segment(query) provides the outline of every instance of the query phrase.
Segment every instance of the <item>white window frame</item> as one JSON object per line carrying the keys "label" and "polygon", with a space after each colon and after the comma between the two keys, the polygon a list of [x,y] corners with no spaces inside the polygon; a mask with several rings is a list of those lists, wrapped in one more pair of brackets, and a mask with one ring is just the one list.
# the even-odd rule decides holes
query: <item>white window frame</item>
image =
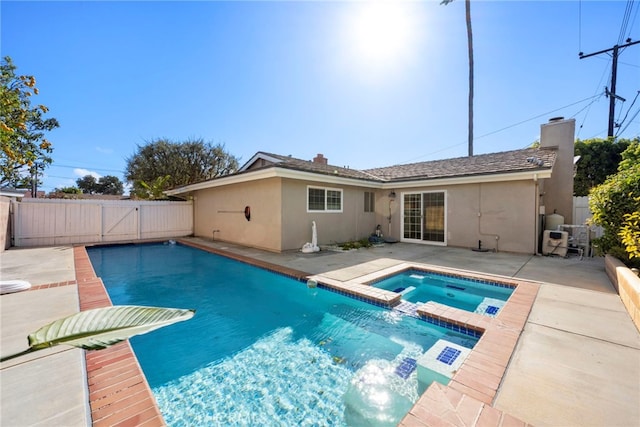
{"label": "white window frame", "polygon": [[[339,188],[328,187],[312,186],[307,186],[306,193],[306,209],[307,213],[342,213],[344,204],[344,197],[343,190]],[[311,189],[324,191],[324,209],[320,210],[310,209],[309,206],[309,191]],[[340,193],[340,209],[328,209],[327,204],[327,191],[332,191]]]}

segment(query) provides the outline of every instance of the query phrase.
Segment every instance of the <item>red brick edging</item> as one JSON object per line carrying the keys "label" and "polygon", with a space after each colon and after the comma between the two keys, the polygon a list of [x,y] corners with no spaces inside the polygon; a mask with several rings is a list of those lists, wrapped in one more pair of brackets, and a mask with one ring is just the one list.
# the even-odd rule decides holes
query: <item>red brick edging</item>
{"label": "red brick edging", "polygon": [[[92,426],[140,426],[153,427],[166,425],[156,403],[155,399],[128,341],[126,341],[102,350],[85,352]],[[77,284],[81,311],[112,305],[101,279],[96,276],[86,251],[85,247],[74,247],[74,258]]]}

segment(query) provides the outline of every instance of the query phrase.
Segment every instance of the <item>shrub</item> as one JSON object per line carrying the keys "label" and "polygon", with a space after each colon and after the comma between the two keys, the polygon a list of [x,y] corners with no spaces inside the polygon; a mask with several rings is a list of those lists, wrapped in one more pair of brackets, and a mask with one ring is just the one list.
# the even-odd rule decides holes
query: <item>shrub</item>
{"label": "shrub", "polygon": [[[633,161],[628,161],[636,158],[640,142],[634,141],[623,154],[623,160],[620,164],[618,173],[609,177],[604,183],[592,189],[590,196],[589,205],[593,215],[592,222],[603,227],[604,235],[595,242],[604,253],[616,254],[627,265],[636,264],[639,233],[638,224],[640,217],[640,163]],[[614,248],[622,248],[621,252]]]}

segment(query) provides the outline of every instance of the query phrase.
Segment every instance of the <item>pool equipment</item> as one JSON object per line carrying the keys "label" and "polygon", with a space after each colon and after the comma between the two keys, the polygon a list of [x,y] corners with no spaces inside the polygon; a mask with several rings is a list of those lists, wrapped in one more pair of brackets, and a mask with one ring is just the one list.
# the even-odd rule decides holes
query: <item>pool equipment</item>
{"label": "pool equipment", "polygon": [[542,251],[543,255],[557,255],[563,257],[567,256],[568,244],[568,232],[564,231],[559,231],[545,230],[543,234]]}

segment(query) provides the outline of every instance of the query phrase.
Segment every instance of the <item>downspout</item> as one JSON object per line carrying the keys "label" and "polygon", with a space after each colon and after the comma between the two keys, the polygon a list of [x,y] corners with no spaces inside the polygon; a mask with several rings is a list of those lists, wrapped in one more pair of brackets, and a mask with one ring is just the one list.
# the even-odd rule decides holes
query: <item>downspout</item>
{"label": "downspout", "polygon": [[500,237],[499,235],[495,234],[490,234],[482,232],[481,226],[482,216],[482,193],[481,191],[482,183],[481,183],[477,185],[479,190],[478,193],[479,198],[478,201],[479,208],[478,213],[478,235],[481,236],[489,236],[495,238],[496,245],[495,247],[495,251],[497,254],[498,250],[498,244]]}

